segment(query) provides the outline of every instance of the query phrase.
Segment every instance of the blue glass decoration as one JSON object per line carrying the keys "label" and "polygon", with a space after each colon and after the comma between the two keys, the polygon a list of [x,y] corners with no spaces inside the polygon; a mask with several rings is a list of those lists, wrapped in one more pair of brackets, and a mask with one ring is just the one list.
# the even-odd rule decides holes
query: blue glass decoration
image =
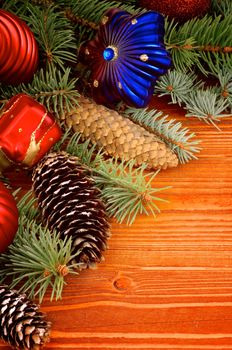
{"label": "blue glass decoration", "polygon": [[155,82],[159,76],[166,73],[171,64],[171,58],[164,45],[164,19],[162,15],[154,11],[150,11],[136,15],[132,15],[125,11],[115,8],[106,11],[101,23],[96,37],[92,40],[82,45],[79,58],[90,67],[92,74],[93,98],[99,103],[111,106],[122,100],[128,105],[140,108],[147,106],[153,94]]}

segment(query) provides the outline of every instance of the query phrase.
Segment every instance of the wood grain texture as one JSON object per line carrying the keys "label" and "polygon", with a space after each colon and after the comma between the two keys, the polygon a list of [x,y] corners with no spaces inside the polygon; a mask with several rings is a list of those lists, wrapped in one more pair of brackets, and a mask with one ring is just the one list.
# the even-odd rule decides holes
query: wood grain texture
{"label": "wood grain texture", "polygon": [[[105,255],[105,262],[100,264],[96,270],[83,271],[79,276],[68,278],[68,284],[64,292],[62,301],[51,303],[46,297],[41,307],[48,315],[53,324],[51,339],[47,349],[88,349],[92,350],[131,349],[198,349],[232,349],[232,118],[226,119],[221,123],[221,132],[195,119],[185,119],[183,111],[161,99],[154,99],[153,104],[177,119],[194,131],[201,140],[203,149],[198,160],[171,170],[160,172],[153,186],[160,187],[171,184],[172,188],[163,193],[163,198],[169,199],[170,203],[162,204],[162,212],[155,220],[151,217],[140,216],[131,227],[112,222],[112,236],[109,249]],[[31,185],[26,177],[12,175],[13,186],[21,184],[25,189]],[[5,350],[10,348],[1,342],[0,349]]]}

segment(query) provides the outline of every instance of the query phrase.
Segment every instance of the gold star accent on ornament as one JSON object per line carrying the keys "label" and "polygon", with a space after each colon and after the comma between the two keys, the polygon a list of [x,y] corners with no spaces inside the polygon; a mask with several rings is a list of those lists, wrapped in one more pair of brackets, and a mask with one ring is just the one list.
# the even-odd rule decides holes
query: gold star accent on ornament
{"label": "gold star accent on ornament", "polygon": [[108,22],[109,18],[108,16],[103,16],[103,17],[101,21],[104,26],[107,22]]}
{"label": "gold star accent on ornament", "polygon": [[93,86],[97,88],[99,85],[99,84],[98,80],[94,80],[93,85]]}
{"label": "gold star accent on ornament", "polygon": [[132,19],[131,22],[132,25],[135,25],[138,21],[136,19]]}
{"label": "gold star accent on ornament", "polygon": [[140,60],[144,62],[148,61],[149,58],[147,54],[143,54],[141,55],[140,56]]}

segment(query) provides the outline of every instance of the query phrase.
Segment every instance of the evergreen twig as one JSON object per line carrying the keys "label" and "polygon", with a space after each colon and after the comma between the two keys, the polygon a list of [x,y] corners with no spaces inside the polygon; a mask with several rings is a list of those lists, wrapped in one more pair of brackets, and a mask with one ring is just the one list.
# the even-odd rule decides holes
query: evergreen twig
{"label": "evergreen twig", "polygon": [[[33,195],[33,194],[32,190],[30,190],[18,201],[17,205],[19,213],[19,216],[23,216],[27,217],[28,220],[35,220],[37,219],[39,215],[39,211],[37,207],[36,206],[36,199]],[[20,192],[20,190],[21,189],[17,190],[16,199],[17,197],[18,192]]]}
{"label": "evergreen twig", "polygon": [[77,79],[71,79],[70,74],[71,68],[66,68],[64,72],[59,70],[52,66],[50,66],[47,70],[41,69],[34,77],[33,81],[29,84],[21,84],[15,87],[13,86],[0,86],[0,103],[2,104],[2,108],[9,98],[16,94],[21,93],[25,93],[30,95],[34,98],[45,105],[49,111],[56,113],[56,114],[60,120],[67,110],[70,111],[74,107],[78,105],[78,100],[79,94],[75,87]]}
{"label": "evergreen twig", "polygon": [[218,78],[220,86],[220,88],[219,92],[224,99],[228,101],[231,112],[232,114],[232,70],[230,71],[224,69],[218,73]]}
{"label": "evergreen twig", "polygon": [[57,64],[60,68],[65,69],[65,62],[76,62],[77,58],[76,57],[76,42],[72,28],[68,20],[64,17],[62,12],[60,12],[56,6],[51,6],[47,8],[41,9],[37,6],[35,6],[28,4],[27,9],[29,13],[25,16],[26,15],[22,16],[30,26],[42,50],[42,53],[45,58],[45,63],[51,64],[52,63]]}
{"label": "evergreen twig", "polygon": [[68,274],[78,274],[73,268],[78,266],[67,265],[73,258],[71,254],[71,238],[63,240],[59,239],[59,235],[54,232],[52,233],[41,225],[36,223],[33,219],[29,218],[22,214],[19,219],[19,227],[16,238],[9,248],[7,253],[1,255],[0,260],[1,265],[0,270],[2,282],[7,277],[11,277],[10,287],[13,288],[22,282],[21,286],[19,290],[25,292],[29,293],[29,297],[33,298],[38,295],[40,303],[43,300],[46,290],[51,287],[50,299],[61,299],[64,286],[66,284],[65,277]]}
{"label": "evergreen twig", "polygon": [[167,75],[163,76],[157,84],[156,91],[160,93],[159,96],[170,95],[172,103],[177,103],[180,105],[184,105],[187,112],[186,117],[196,117],[209,123],[210,122],[218,128],[215,123],[221,120],[223,118],[232,115],[227,113],[229,108],[232,110],[232,70],[228,70],[225,68],[215,75],[220,83],[211,87],[207,86],[203,81],[200,81],[194,73],[186,73],[175,70],[169,71]]}
{"label": "evergreen twig", "polygon": [[160,77],[159,81],[157,83],[155,91],[159,93],[159,96],[163,96],[167,95],[171,97],[172,103],[177,104],[181,106],[188,98],[189,94],[192,90],[200,87],[203,83],[198,80],[197,76],[193,71],[187,74],[181,71],[173,70],[169,70],[165,75]]}
{"label": "evergreen twig", "polygon": [[186,102],[186,108],[188,112],[185,117],[196,117],[204,121],[209,124],[213,124],[218,130],[219,128],[216,123],[217,122],[221,121],[222,118],[229,117],[232,115],[230,114],[223,113],[229,106],[229,102],[222,97],[223,96],[218,96],[214,89],[209,89],[205,90],[203,89],[199,89],[195,91],[193,91],[189,94],[189,98]]}
{"label": "evergreen twig", "polygon": [[212,0],[211,8],[213,12],[214,12],[218,15],[223,15],[224,17],[229,16],[231,16],[232,12],[232,4],[231,0]]}
{"label": "evergreen twig", "polygon": [[3,1],[3,3],[2,8],[7,11],[13,12],[14,14],[19,16],[20,17],[27,13],[27,9],[28,1],[13,0],[9,0],[7,1]]}
{"label": "evergreen twig", "polygon": [[75,0],[65,1],[59,0],[56,2],[65,9],[65,14],[68,19],[73,23],[78,34],[78,48],[83,41],[84,40],[88,40],[92,38],[99,26],[100,21],[107,10],[111,8],[118,7],[131,13],[141,12],[142,10],[133,5],[123,2],[114,1],[106,0],[101,1],[97,0]]}
{"label": "evergreen twig", "polygon": [[220,16],[215,17],[207,15],[201,19],[197,18],[188,21],[182,25],[178,25],[174,20],[170,21],[166,20],[166,27],[165,42],[172,56],[174,67],[178,70],[185,72],[196,67],[197,67],[206,75],[210,73],[216,73],[224,67],[232,69],[232,48],[231,44],[232,40],[232,16],[227,16],[223,18]]}
{"label": "evergreen twig", "polygon": [[161,188],[153,188],[152,183],[158,172],[150,174],[145,173],[146,165],[143,165],[135,169],[133,160],[128,162],[123,161],[119,162],[115,159],[111,159],[105,160],[103,151],[96,151],[96,146],[94,145],[90,146],[90,141],[88,140],[80,144],[81,134],[73,134],[66,148],[67,152],[80,158],[82,162],[88,166],[91,170],[97,186],[101,191],[102,198],[106,204],[106,208],[109,216],[114,217],[121,223],[125,220],[127,224],[131,225],[138,214],[144,214],[148,215],[151,213],[155,216],[160,210],[156,203],[159,202],[167,202],[167,201],[157,196],[157,193],[171,187],[168,186]]}
{"label": "evergreen twig", "polygon": [[190,132],[188,128],[183,128],[181,123],[176,121],[172,119],[168,119],[168,115],[163,115],[163,113],[155,110],[128,108],[125,112],[126,116],[142,126],[155,134],[163,140],[177,155],[181,163],[186,163],[193,159],[197,159],[196,153],[200,153],[200,147],[198,147],[200,141],[195,139],[195,134]]}

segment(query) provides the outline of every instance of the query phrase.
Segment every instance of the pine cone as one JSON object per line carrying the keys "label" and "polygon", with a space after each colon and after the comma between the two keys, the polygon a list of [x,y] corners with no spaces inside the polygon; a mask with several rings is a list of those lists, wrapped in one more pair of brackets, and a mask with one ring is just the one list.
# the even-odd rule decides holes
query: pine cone
{"label": "pine cone", "polygon": [[156,136],[130,120],[122,116],[118,112],[109,109],[102,105],[99,105],[92,101],[82,96],[79,98],[79,106],[73,110],[64,117],[68,126],[73,127],[74,131],[82,133],[84,138],[90,138],[91,141],[96,144],[111,156],[122,158],[126,160],[134,159],[136,161],[136,165],[140,165],[147,162],[148,168],[159,169],[159,168],[164,169],[178,166],[178,157],[169,149],[167,145],[157,138]]}
{"label": "pine cone", "polygon": [[14,349],[29,350],[38,350],[42,348],[45,343],[49,340],[50,323],[46,321],[45,316],[46,315],[39,311],[39,306],[28,300],[25,294],[19,294],[16,290],[11,290],[6,286],[0,286],[0,335],[2,339],[10,344]]}
{"label": "pine cone", "polygon": [[102,253],[107,247],[107,239],[109,236],[109,225],[104,206],[99,197],[100,191],[94,185],[94,180],[90,177],[90,172],[87,168],[80,164],[77,157],[71,156],[64,152],[58,153],[51,153],[44,158],[33,172],[33,188],[38,200],[38,205],[42,210],[43,220],[51,230],[56,229],[62,239],[71,236],[73,237],[73,249],[72,253],[76,255],[73,262],[79,264],[79,268],[87,268],[102,260]]}

